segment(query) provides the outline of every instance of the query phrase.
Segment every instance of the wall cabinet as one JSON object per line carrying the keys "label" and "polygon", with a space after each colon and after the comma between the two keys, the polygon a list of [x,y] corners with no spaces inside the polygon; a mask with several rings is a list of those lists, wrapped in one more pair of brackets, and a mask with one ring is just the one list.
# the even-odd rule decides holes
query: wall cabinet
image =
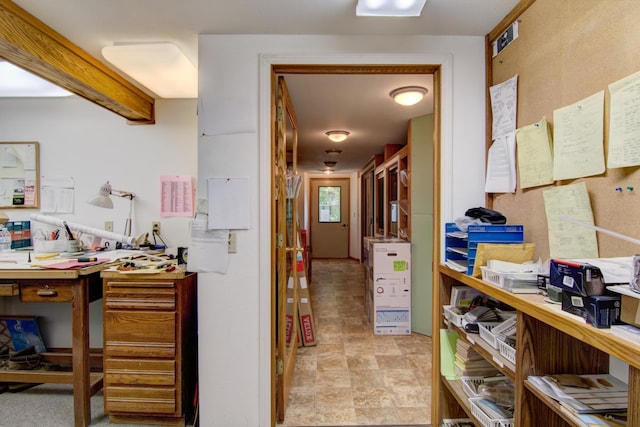
{"label": "wall cabinet", "polygon": [[[375,224],[375,236],[389,238],[399,238],[406,241],[410,241],[410,198],[409,175],[409,161],[408,146],[405,146],[375,168],[374,201],[373,205]],[[368,213],[364,209],[365,219]]]}
{"label": "wall cabinet", "polygon": [[[578,426],[576,419],[561,409],[557,402],[543,395],[527,381],[528,376],[565,373],[580,374],[607,373],[609,369],[609,355],[614,356],[629,365],[628,426],[640,426],[640,344],[614,336],[608,329],[598,329],[586,324],[581,318],[564,313],[559,306],[545,302],[542,295],[530,295],[514,294],[482,281],[440,265],[436,277],[438,281],[434,301],[434,325],[455,330],[462,340],[466,340],[491,363],[515,383],[515,409],[514,425],[523,427],[534,426]],[[446,323],[442,313],[442,306],[449,303],[452,287],[456,285],[468,285],[513,307],[517,312],[517,330],[515,364],[510,364],[495,350],[482,345],[476,335],[468,335],[463,331]],[[473,417],[469,401],[460,380],[450,380],[440,375],[440,340],[433,339],[433,398],[432,425],[442,425],[442,419],[467,417],[472,419],[476,425],[483,425],[477,418]]]}
{"label": "wall cabinet", "polygon": [[148,424],[185,425],[193,415],[193,402],[197,379],[197,349],[196,296],[197,274],[179,270],[173,272],[149,275],[135,274],[124,275],[116,271],[102,271],[103,285],[104,364],[104,403],[111,422]]}

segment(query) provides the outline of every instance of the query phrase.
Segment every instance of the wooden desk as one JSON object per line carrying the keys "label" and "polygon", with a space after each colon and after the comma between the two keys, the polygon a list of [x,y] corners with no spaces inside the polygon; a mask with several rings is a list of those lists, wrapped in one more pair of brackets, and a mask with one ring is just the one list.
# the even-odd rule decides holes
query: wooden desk
{"label": "wooden desk", "polygon": [[90,374],[89,303],[102,297],[102,282],[99,273],[110,264],[100,264],[79,269],[62,270],[44,269],[0,269],[0,283],[6,284],[10,283],[19,285],[19,293],[21,301],[38,302],[72,302],[72,372],[7,370],[9,371],[0,371],[0,382],[55,383],[73,385],[74,407],[74,427],[85,427],[91,423],[90,397],[102,388],[102,374]]}

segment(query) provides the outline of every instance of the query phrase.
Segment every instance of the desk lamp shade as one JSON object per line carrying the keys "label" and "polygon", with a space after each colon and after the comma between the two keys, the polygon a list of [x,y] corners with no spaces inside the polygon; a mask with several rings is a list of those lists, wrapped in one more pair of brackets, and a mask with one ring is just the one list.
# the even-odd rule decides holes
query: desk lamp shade
{"label": "desk lamp shade", "polygon": [[112,187],[108,181],[101,186],[99,192],[92,198],[88,202],[89,204],[100,207],[111,209],[113,209],[113,202],[110,197],[110,195],[112,192]]}

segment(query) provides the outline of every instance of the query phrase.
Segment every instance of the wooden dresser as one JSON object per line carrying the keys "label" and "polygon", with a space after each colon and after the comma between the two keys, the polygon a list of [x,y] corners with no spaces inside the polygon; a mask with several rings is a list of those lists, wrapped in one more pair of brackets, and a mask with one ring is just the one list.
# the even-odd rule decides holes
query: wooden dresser
{"label": "wooden dresser", "polygon": [[123,274],[116,271],[108,270],[101,273],[103,282],[104,366],[104,392],[105,410],[113,423],[126,423],[172,425],[184,425],[193,417],[197,375],[197,322],[196,309],[197,275],[180,270],[150,275],[140,274]]}

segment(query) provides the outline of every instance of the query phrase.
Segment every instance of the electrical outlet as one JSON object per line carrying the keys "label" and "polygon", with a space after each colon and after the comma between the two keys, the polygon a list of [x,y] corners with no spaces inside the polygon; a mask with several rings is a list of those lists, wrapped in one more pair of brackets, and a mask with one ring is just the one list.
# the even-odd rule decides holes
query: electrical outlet
{"label": "electrical outlet", "polygon": [[155,221],[153,222],[152,223],[152,232],[155,234],[160,234],[160,223],[159,221]]}
{"label": "electrical outlet", "polygon": [[106,231],[113,232],[113,221],[105,221],[104,224],[104,228]]}
{"label": "electrical outlet", "polygon": [[228,253],[235,253],[237,252],[236,241],[236,233],[232,232],[229,233],[228,249]]}

